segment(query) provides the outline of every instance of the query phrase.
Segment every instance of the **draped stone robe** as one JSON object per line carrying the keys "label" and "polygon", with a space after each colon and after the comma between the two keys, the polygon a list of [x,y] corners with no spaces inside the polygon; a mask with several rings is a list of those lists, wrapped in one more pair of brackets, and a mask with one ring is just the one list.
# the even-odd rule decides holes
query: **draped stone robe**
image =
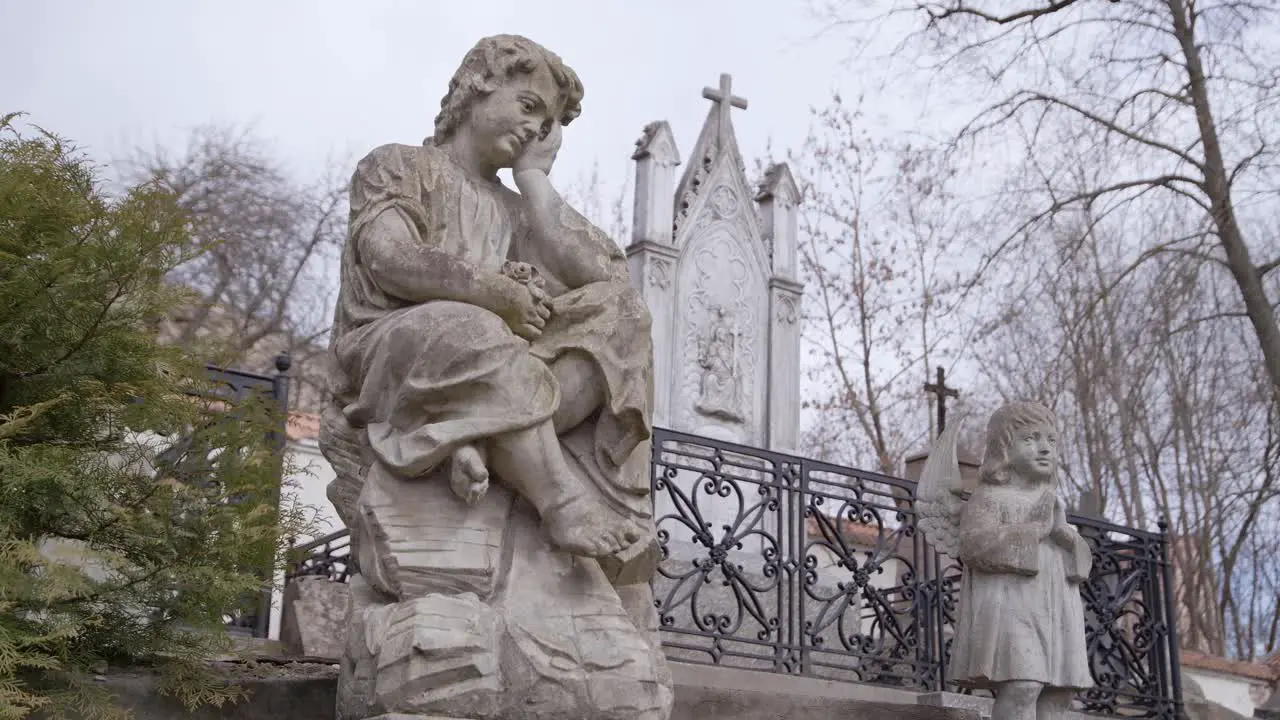
{"label": "draped stone robe", "polygon": [[[498,183],[469,176],[438,147],[389,145],[376,149],[358,165],[352,184],[350,240],[343,253],[342,284],[335,320],[333,352],[343,382],[336,392],[352,427],[368,427],[369,445],[378,459],[402,476],[419,476],[430,472],[461,445],[548,421],[559,403],[559,388],[547,365],[564,352],[577,351],[589,355],[606,385],[606,404],[591,438],[605,469],[618,468],[649,434],[652,371],[649,311],[628,284],[625,257],[609,239],[585,221],[561,229],[587,235],[612,280],[569,289],[558,269],[544,264],[518,195]],[[551,316],[542,336],[531,344],[512,333],[501,319],[484,308],[451,301],[407,302],[389,291],[370,268],[372,260],[361,245],[362,233],[382,212],[398,212],[414,235],[403,242],[434,247],[489,273],[498,273],[507,259],[536,265],[554,296]],[[613,474],[620,491],[646,494],[649,479]],[[381,260],[399,264],[412,256],[407,253]]]}
{"label": "draped stone robe", "polygon": [[[369,717],[378,712],[413,712],[455,717],[506,717],[518,707],[521,717],[666,718],[671,704],[670,680],[656,635],[656,617],[647,583],[611,581],[595,560],[576,558],[550,545],[531,506],[497,482],[473,509],[452,496],[444,471],[457,447],[551,420],[562,392],[547,366],[563,353],[578,352],[590,359],[606,390],[600,411],[560,439],[567,463],[583,484],[616,513],[652,530],[648,453],[652,395],[651,316],[628,282],[624,256],[607,237],[573,212],[562,217],[562,234],[595,254],[585,259],[606,271],[607,280],[570,288],[564,271],[546,263],[517,194],[497,182],[471,176],[430,142],[421,147],[387,144],[360,161],[351,184],[351,219],[332,341],[334,407],[326,418],[331,447],[358,436],[368,456],[360,473],[341,473],[329,492],[350,527],[360,575],[355,578],[347,648],[339,689],[339,720]],[[492,274],[508,259],[533,264],[546,280],[553,311],[541,337],[531,343],[518,337],[493,312],[467,303],[439,300],[415,303],[398,296],[373,268],[413,261],[415,245],[434,247]],[[386,211],[400,215],[410,232],[392,248],[364,243],[369,224]]]}
{"label": "draped stone robe", "polygon": [[1089,575],[1091,560],[1088,544],[1077,536],[1073,547],[1062,547],[1050,537],[1055,524],[1066,525],[1065,508],[1051,486],[1032,488],[980,484],[963,508],[959,525],[959,549],[965,568],[960,588],[949,676],[962,686],[989,687],[1007,681],[1028,681],[1059,689],[1083,689],[1093,686],[1086,652],[1083,601],[1079,582]]}

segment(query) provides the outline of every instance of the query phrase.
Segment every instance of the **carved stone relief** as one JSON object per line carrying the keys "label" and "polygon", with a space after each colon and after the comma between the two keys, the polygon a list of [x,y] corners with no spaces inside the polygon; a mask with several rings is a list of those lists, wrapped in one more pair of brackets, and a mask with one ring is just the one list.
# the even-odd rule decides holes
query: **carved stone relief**
{"label": "carved stone relief", "polygon": [[742,332],[734,320],[722,306],[712,306],[709,315],[710,323],[704,330],[698,349],[697,362],[702,371],[699,386],[699,396],[694,408],[699,412],[710,417],[717,417],[736,422],[743,421],[742,369],[739,364],[739,342]]}
{"label": "carved stone relief", "polygon": [[780,295],[778,301],[776,315],[778,322],[789,325],[796,323],[798,316],[797,299],[789,295]]}
{"label": "carved stone relief", "polygon": [[726,219],[732,218],[739,211],[739,201],[737,193],[728,186],[723,184],[717,186],[712,192],[710,198],[711,207],[715,212],[718,217]]}
{"label": "carved stone relief", "polygon": [[648,281],[650,285],[663,289],[667,289],[670,285],[673,266],[672,262],[668,260],[660,258],[653,258],[649,263]]}
{"label": "carved stone relief", "polygon": [[763,279],[758,277],[744,252],[730,236],[728,227],[715,231],[682,261],[693,265],[682,276],[682,284],[691,280],[690,289],[681,291],[688,299],[683,305],[689,309],[683,323],[682,395],[688,399],[682,412],[687,427],[702,425],[700,417],[753,427],[757,373],[764,350],[758,302],[764,296]]}

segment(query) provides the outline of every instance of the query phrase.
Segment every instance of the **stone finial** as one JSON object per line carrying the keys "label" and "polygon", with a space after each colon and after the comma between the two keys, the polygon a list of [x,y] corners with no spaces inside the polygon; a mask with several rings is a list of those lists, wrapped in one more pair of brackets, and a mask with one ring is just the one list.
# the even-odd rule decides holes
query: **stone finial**
{"label": "stone finial", "polygon": [[794,280],[796,276],[797,234],[797,210],[801,197],[799,188],[787,164],[778,162],[768,168],[756,194],[756,200],[760,207],[762,220],[762,230],[771,251],[774,276]]}
{"label": "stone finial", "polygon": [[672,199],[675,182],[674,168],[681,162],[670,125],[665,120],[647,124],[631,158],[636,161],[636,176],[633,219],[633,244],[647,241],[665,245],[671,245],[674,214]]}
{"label": "stone finial", "polygon": [[672,166],[679,165],[681,161],[674,139],[674,135],[668,122],[664,120],[651,122],[644,127],[641,137],[634,143],[636,148],[631,157],[637,161],[647,158],[652,157],[655,162]]}

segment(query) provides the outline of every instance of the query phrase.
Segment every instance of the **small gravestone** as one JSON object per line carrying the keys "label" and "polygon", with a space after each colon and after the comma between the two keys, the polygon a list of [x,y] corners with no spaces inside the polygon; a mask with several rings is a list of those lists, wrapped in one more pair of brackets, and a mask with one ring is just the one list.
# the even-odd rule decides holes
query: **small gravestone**
{"label": "small gravestone", "polygon": [[280,640],[286,652],[291,655],[312,658],[341,659],[346,636],[346,616],[350,594],[348,585],[330,580],[327,576],[303,576],[292,579],[283,593]]}

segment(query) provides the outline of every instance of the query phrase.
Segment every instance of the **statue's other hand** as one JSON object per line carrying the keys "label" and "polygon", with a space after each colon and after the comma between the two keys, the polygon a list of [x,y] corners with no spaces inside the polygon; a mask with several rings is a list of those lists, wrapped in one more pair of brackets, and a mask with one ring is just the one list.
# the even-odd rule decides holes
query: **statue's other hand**
{"label": "statue's other hand", "polygon": [[552,300],[550,295],[546,291],[540,284],[531,284],[525,285],[536,303],[545,308],[547,312],[543,319],[550,318]]}
{"label": "statue's other hand", "polygon": [[545,300],[540,300],[538,293],[545,299],[545,294],[538,290],[522,284],[512,282],[504,288],[502,301],[497,309],[498,314],[508,325],[515,334],[527,340],[532,340],[540,337],[551,311]]}
{"label": "statue's other hand", "polygon": [[523,170],[537,170],[549,175],[561,145],[562,139],[562,125],[557,121],[552,123],[551,127],[545,137],[536,138],[530,141],[516,159],[513,166],[513,172],[519,172]]}

